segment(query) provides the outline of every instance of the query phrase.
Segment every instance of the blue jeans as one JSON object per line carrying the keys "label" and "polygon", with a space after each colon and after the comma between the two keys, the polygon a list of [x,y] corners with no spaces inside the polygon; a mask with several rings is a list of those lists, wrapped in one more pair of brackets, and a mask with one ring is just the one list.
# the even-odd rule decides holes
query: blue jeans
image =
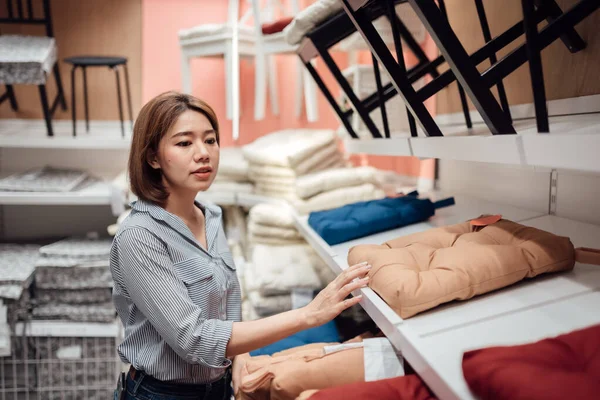
{"label": "blue jeans", "polygon": [[[206,384],[179,384],[159,381],[141,372],[137,372],[134,380],[128,372],[127,376],[125,400],[229,400],[232,394],[231,383],[231,376],[229,371],[220,381]],[[118,400],[116,390],[115,392],[115,400]]]}

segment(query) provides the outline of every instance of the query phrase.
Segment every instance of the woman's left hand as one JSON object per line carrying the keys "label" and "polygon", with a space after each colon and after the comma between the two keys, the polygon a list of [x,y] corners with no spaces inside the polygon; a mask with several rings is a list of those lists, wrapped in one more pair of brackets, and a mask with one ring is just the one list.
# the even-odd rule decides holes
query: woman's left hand
{"label": "woman's left hand", "polygon": [[245,353],[237,356],[236,355],[233,362],[232,371],[232,379],[234,394],[237,399],[240,385],[241,387],[242,371],[244,370],[246,363],[251,357],[249,353]]}

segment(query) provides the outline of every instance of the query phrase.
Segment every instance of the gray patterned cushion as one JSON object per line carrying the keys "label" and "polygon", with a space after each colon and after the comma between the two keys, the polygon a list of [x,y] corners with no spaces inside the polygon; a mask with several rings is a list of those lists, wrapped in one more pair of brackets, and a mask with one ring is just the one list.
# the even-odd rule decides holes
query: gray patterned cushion
{"label": "gray patterned cushion", "polygon": [[55,39],[50,37],[29,36],[17,35],[0,35],[0,84],[44,84],[46,80],[46,74],[51,70],[57,59],[57,50]]}

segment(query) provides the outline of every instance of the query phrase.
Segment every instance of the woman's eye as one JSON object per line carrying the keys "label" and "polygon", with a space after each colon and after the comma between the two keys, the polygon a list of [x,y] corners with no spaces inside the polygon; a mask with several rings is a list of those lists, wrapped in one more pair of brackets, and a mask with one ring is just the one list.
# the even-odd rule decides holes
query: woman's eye
{"label": "woman's eye", "polygon": [[206,139],[206,143],[212,145],[216,143],[216,139],[212,138],[207,140]]}
{"label": "woman's eye", "polygon": [[184,142],[180,142],[175,145],[182,147],[186,147],[190,145],[192,143],[188,141],[182,141]]}

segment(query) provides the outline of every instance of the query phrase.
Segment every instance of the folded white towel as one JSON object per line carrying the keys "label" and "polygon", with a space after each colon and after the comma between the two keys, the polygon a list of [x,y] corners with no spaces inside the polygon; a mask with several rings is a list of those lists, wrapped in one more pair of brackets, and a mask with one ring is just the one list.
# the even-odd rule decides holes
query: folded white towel
{"label": "folded white towel", "polygon": [[221,176],[225,180],[247,181],[248,173],[248,162],[244,157],[242,149],[238,147],[225,147],[220,149],[220,156],[219,167],[217,175],[217,181]]}
{"label": "folded white towel", "polygon": [[299,177],[296,181],[296,192],[300,198],[306,199],[323,192],[327,192],[339,188],[360,185],[366,183],[375,183],[375,176],[377,171],[374,167],[364,166],[355,168],[342,168],[330,169]]}
{"label": "folded white towel", "polygon": [[335,142],[335,134],[333,130],[296,129],[275,132],[259,138],[253,142],[243,147],[243,153],[245,158],[250,162],[259,164],[274,165],[285,167],[294,167],[307,158],[311,156],[314,152]]}
{"label": "folded white towel", "polygon": [[262,296],[259,291],[252,291],[248,293],[248,298],[254,309],[257,314],[262,317],[265,317],[291,310],[292,308],[292,302],[291,295],[289,294],[270,296]]}
{"label": "folded white towel", "polygon": [[251,220],[248,224],[248,230],[251,235],[261,237],[269,237],[286,239],[299,240],[303,239],[303,236],[294,228],[272,226],[259,224]]}
{"label": "folded white towel", "polygon": [[310,158],[301,163],[294,169],[287,167],[275,166],[251,163],[249,167],[249,180],[256,182],[272,179],[272,177],[281,178],[295,179],[300,176],[331,168],[340,168],[348,165],[336,146],[329,146],[318,151]]}
{"label": "folded white towel", "polygon": [[249,220],[257,224],[286,228],[291,228],[295,229],[295,223],[293,210],[288,205],[282,205],[266,203],[261,203],[251,208],[249,212]]}
{"label": "folded white towel", "polygon": [[248,274],[252,273],[254,285],[263,296],[291,293],[294,288],[318,289],[322,283],[315,271],[314,265],[322,262],[310,246],[306,245],[269,246],[258,244],[254,246],[251,265],[246,265],[246,279],[248,279]]}
{"label": "folded white towel", "polygon": [[248,238],[249,246],[258,245],[258,244],[265,245],[277,246],[298,245],[306,244],[306,241],[303,239],[290,239],[280,238],[269,236],[264,236],[248,234]]}

